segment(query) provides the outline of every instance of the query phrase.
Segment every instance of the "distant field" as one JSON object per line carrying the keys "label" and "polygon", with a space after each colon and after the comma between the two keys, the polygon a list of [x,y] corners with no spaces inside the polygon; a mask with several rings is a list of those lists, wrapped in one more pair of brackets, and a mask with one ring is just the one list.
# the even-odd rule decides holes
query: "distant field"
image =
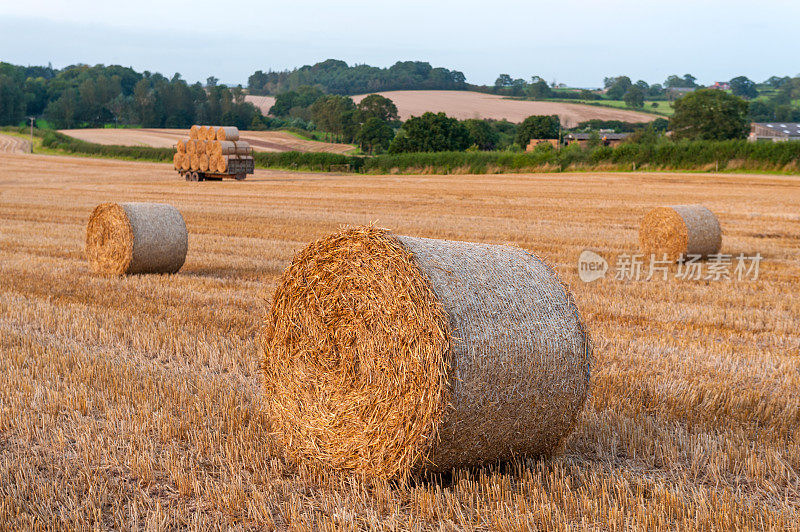
{"label": "distant field", "polygon": [[[667,116],[671,116],[674,112],[670,102],[666,101],[646,101],[644,108],[646,111],[658,113]],[[624,101],[620,100],[575,100],[578,102],[583,104],[627,109],[627,106]],[[651,106],[655,103],[656,107]]]}
{"label": "distant field", "polygon": [[[653,114],[596,106],[571,103],[540,101],[530,101],[507,99],[501,96],[467,91],[390,91],[378,93],[391,99],[397,105],[401,120],[405,120],[412,116],[418,116],[427,111],[438,112],[443,111],[448,115],[459,119],[482,118],[499,120],[504,119],[514,122],[520,122],[532,115],[560,115],[563,126],[574,127],[580,122],[593,119],[608,120],[616,120],[639,123],[652,121],[656,118]],[[357,103],[367,95],[352,96]]]}
{"label": "distant field", "polygon": [[[106,145],[144,146],[157,147],[173,147],[179,138],[188,138],[188,130],[176,129],[75,129],[73,130],[60,130],[61,133],[86,141]],[[250,143],[255,151],[268,152],[282,152],[291,151],[337,153],[344,153],[356,149],[352,145],[305,140],[285,131],[242,131],[241,139]]]}
{"label": "distant field", "polygon": [[274,105],[275,101],[275,97],[271,96],[263,96],[247,95],[245,97],[245,101],[254,104],[258,108],[259,108],[264,115],[268,115],[270,108]]}
{"label": "distant field", "polygon": [[5,153],[23,154],[30,152],[30,143],[18,136],[14,135],[0,134],[0,152]]}

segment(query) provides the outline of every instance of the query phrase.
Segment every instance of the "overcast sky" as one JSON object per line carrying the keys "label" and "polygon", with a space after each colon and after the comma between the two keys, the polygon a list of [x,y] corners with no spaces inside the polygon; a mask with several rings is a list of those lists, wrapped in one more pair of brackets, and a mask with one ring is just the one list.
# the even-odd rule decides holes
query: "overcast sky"
{"label": "overcast sky", "polygon": [[0,0],[0,60],[17,64],[65,66],[76,62],[118,64],[169,75],[180,72],[190,83],[214,75],[229,84],[244,83],[254,70],[283,70],[331,58],[386,67],[399,60],[421,60],[463,72],[471,83],[492,83],[500,72],[528,79],[534,75],[580,87],[600,86],[604,76],[624,74],[653,83],[662,81],[670,74],[692,73],[705,84],[744,74],[759,82],[771,75],[797,75],[800,71],[800,29],[800,2],[793,0],[750,1],[730,0],[639,0],[457,1],[406,0],[402,2],[360,1],[210,1],[138,0],[134,2],[93,2],[86,0]]}

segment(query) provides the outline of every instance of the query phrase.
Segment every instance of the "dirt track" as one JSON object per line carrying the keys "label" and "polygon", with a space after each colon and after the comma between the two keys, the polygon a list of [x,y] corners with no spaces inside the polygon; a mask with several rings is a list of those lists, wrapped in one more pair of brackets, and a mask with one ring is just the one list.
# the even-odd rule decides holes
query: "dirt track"
{"label": "dirt track", "polygon": [[[593,119],[616,120],[639,123],[653,121],[657,116],[639,112],[587,105],[541,101],[527,101],[507,99],[501,96],[467,91],[391,91],[378,93],[392,100],[398,108],[401,120],[405,120],[412,116],[419,116],[427,111],[444,112],[449,116],[461,119],[479,118],[505,120],[518,123],[532,115],[559,115],[564,127],[574,127],[580,122]],[[360,102],[366,95],[352,96],[356,103]]]}
{"label": "dirt track", "polygon": [[[134,129],[130,128],[122,129],[98,129],[84,129],[62,130],[60,132],[79,139],[105,145],[147,146],[156,147],[173,147],[179,138],[188,138],[188,130],[178,129]],[[354,149],[353,145],[303,140],[285,131],[241,131],[240,139],[249,142],[255,151],[266,152],[285,152],[290,151],[311,152],[344,153]]]}
{"label": "dirt track", "polygon": [[23,139],[8,135],[0,134],[0,152],[7,153],[22,154],[26,154],[30,153],[30,143]]}

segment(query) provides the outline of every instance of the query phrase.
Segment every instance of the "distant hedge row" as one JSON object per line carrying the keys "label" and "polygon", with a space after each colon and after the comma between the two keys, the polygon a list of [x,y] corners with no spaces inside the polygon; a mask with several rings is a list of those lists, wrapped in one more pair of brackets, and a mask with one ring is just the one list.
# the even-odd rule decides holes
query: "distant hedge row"
{"label": "distant hedge row", "polygon": [[[546,145],[531,152],[473,152],[408,153],[367,157],[317,152],[287,152],[273,153],[255,152],[255,167],[323,171],[331,170],[374,173],[493,173],[535,171],[564,171],[570,169],[634,169],[673,170],[737,170],[800,172],[800,142],[756,143],[739,140],[724,141],[693,141],[646,143],[625,143],[617,147],[583,147],[574,145],[558,150]],[[106,146],[83,141],[57,132],[49,131],[43,135],[43,145],[48,148],[73,153],[125,159],[167,162],[172,160],[174,150],[170,148],[119,146]]]}
{"label": "distant hedge row", "polygon": [[47,148],[72,153],[76,153],[104,157],[161,162],[172,161],[175,150],[171,148],[163,148],[132,146],[104,145],[88,142],[53,131],[49,131],[43,135],[42,145]]}
{"label": "distant hedge row", "polygon": [[563,171],[569,169],[589,169],[596,167],[607,169],[632,169],[634,165],[638,168],[683,170],[740,169],[778,171],[800,171],[800,142],[754,143],[743,140],[725,141],[663,142],[652,144],[626,143],[614,148],[602,146],[591,148],[574,145],[558,150],[546,145],[531,152],[520,153],[508,152],[461,152],[413,153],[377,156],[366,160],[363,169],[371,173],[389,173],[393,172],[412,173],[494,173],[528,171]]}

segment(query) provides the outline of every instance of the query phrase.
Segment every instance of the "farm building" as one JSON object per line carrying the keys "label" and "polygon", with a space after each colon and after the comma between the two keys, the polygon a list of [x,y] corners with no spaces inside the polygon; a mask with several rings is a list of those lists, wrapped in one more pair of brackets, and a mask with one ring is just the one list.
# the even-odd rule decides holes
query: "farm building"
{"label": "farm building", "polygon": [[779,142],[791,140],[800,140],[800,123],[772,122],[774,123],[752,123],[748,140],[753,141],[766,141]]}
{"label": "farm building", "polygon": [[730,84],[727,82],[721,82],[717,81],[712,85],[708,86],[708,88],[713,89],[727,91],[731,89]]}
{"label": "farm building", "polygon": [[[622,143],[629,135],[629,133],[616,133],[601,130],[598,134],[598,137],[601,145],[608,146],[616,146]],[[588,144],[592,138],[593,133],[570,133],[565,136],[565,144],[568,145],[575,143],[582,145]]]}

